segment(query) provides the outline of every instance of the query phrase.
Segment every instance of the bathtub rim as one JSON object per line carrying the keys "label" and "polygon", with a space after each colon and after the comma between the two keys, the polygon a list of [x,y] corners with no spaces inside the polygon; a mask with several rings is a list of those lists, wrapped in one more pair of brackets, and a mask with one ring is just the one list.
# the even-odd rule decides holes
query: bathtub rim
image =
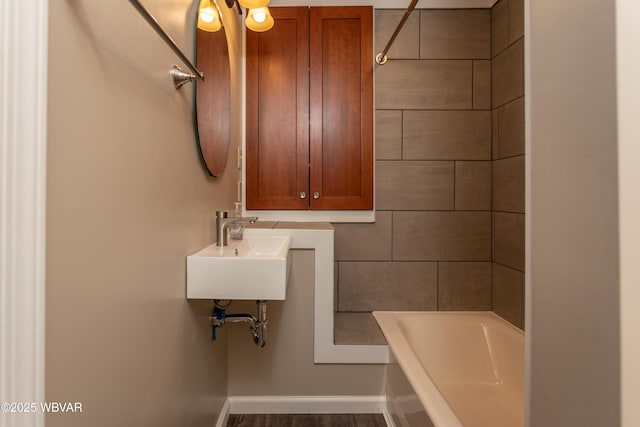
{"label": "bathtub rim", "polygon": [[376,320],[387,341],[391,355],[391,363],[398,363],[408,381],[421,402],[435,427],[464,427],[464,426],[422,365],[400,328],[397,317],[425,315],[432,316],[453,316],[462,314],[469,315],[477,315],[497,321],[505,326],[524,335],[523,331],[508,322],[492,311],[374,311],[372,314]]}

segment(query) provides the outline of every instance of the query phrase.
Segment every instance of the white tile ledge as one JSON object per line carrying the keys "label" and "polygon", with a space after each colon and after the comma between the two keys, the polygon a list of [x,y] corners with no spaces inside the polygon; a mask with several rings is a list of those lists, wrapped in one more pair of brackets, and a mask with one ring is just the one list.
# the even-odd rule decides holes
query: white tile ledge
{"label": "white tile ledge", "polygon": [[327,223],[289,223],[281,222],[266,228],[251,228],[251,232],[259,234],[263,233],[273,234],[275,230],[291,237],[291,249],[314,249],[314,362],[332,364],[386,364],[389,360],[388,345],[335,345],[334,338],[334,231],[332,224]]}

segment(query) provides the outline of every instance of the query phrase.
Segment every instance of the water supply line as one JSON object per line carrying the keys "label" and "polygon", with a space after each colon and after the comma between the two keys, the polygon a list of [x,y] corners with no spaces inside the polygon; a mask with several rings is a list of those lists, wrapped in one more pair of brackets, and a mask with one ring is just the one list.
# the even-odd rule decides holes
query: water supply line
{"label": "water supply line", "polygon": [[392,45],[405,23],[411,13],[417,4],[418,0],[412,0],[405,13],[396,28],[390,39],[384,49],[381,53],[377,54],[375,60],[378,65],[384,65],[387,61],[387,54]]}
{"label": "water supply line", "polygon": [[215,340],[215,335],[216,329],[223,326],[228,323],[248,323],[251,334],[255,345],[260,348],[265,347],[267,340],[267,335],[266,300],[256,300],[258,314],[257,318],[249,314],[226,314],[226,308],[229,304],[223,305],[219,304],[218,300],[214,300],[214,309],[211,317],[212,335],[212,340]]}

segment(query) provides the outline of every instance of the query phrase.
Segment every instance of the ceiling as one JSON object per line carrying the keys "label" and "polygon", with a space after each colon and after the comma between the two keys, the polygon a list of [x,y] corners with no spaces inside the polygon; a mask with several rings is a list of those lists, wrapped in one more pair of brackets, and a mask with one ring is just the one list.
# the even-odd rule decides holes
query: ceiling
{"label": "ceiling", "polygon": [[[269,6],[300,6],[304,5],[313,6],[349,6],[372,5],[377,9],[406,9],[412,0],[271,0]],[[415,8],[423,9],[462,8],[491,8],[498,0],[420,0]]]}

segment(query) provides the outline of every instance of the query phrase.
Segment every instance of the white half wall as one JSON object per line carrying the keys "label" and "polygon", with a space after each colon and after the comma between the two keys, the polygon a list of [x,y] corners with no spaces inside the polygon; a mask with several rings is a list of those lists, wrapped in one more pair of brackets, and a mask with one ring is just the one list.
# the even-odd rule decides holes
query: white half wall
{"label": "white half wall", "polygon": [[[384,390],[385,366],[388,356],[387,346],[335,346],[333,340],[333,230],[330,224],[314,224],[278,223],[274,229],[252,230],[253,232],[280,233],[291,235],[292,263],[286,301],[269,301],[267,305],[268,331],[268,341],[265,348],[256,348],[245,326],[231,325],[225,332],[229,334],[229,396],[249,396],[381,396]],[[227,312],[246,312],[251,313],[255,311],[255,302],[236,301]]]}

